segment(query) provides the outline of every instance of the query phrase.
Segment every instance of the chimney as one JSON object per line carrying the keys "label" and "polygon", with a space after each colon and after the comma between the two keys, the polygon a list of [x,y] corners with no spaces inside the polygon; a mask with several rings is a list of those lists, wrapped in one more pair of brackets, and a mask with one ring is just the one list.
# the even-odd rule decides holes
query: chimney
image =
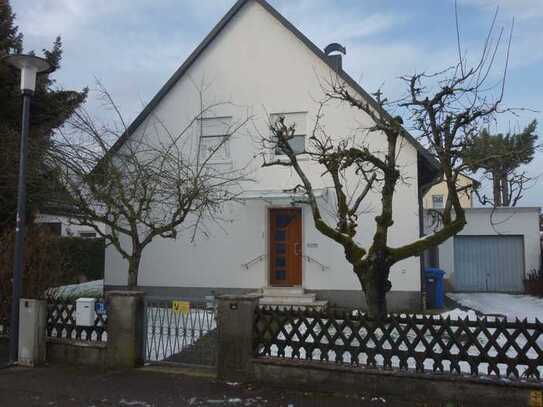
{"label": "chimney", "polygon": [[338,43],[331,43],[323,50],[336,72],[342,71],[342,54],[346,56],[346,48]]}

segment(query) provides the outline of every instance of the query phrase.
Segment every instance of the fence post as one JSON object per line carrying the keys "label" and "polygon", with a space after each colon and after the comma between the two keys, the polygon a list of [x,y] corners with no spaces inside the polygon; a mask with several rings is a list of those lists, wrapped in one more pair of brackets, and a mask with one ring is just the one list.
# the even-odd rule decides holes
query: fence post
{"label": "fence post", "polygon": [[235,380],[249,378],[252,374],[253,344],[253,325],[255,309],[258,303],[258,296],[250,295],[223,295],[217,297],[218,304],[217,319],[217,330],[218,334],[217,345],[217,374],[220,379]]}
{"label": "fence post", "polygon": [[144,293],[140,291],[110,291],[106,293],[107,315],[107,329],[108,335],[106,355],[106,363],[108,367],[136,367],[143,364],[143,339],[144,331],[143,327],[144,313]]}
{"label": "fence post", "polygon": [[47,314],[47,302],[44,300],[30,299],[20,299],[19,314],[18,356],[18,365],[34,367],[44,363],[46,359],[46,336]]}

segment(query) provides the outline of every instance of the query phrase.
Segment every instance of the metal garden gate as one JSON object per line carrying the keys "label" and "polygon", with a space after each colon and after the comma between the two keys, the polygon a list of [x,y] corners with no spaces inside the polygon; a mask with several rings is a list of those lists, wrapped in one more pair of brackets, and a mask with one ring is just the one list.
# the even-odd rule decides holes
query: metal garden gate
{"label": "metal garden gate", "polygon": [[456,291],[523,292],[524,258],[524,243],[523,236],[455,236],[454,241],[454,287]]}
{"label": "metal garden gate", "polygon": [[216,362],[217,336],[216,312],[215,303],[210,301],[193,302],[151,298],[145,298],[144,343],[144,357],[146,363],[159,363],[168,364],[173,363],[206,366],[215,366]]}

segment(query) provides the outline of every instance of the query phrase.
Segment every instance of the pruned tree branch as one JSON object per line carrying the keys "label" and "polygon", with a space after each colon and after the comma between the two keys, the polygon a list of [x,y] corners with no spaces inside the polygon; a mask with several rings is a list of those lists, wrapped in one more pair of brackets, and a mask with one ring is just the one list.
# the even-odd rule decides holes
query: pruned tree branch
{"label": "pruned tree branch", "polygon": [[[407,258],[421,254],[425,250],[438,245],[462,230],[466,222],[459,196],[468,187],[458,186],[458,176],[467,168],[461,153],[483,124],[493,120],[496,114],[504,112],[501,108],[509,56],[510,39],[506,46],[506,59],[497,92],[487,82],[495,63],[504,30],[498,30],[497,40],[493,42],[496,16],[494,16],[479,59],[471,65],[462,53],[458,30],[458,61],[456,65],[432,74],[418,73],[401,78],[407,86],[407,95],[396,103],[396,107],[405,110],[410,123],[420,138],[425,141],[439,166],[440,176],[446,184],[448,193],[444,208],[440,213],[441,227],[428,235],[397,247],[390,246],[389,232],[394,223],[393,203],[398,183],[404,181],[403,169],[399,163],[400,148],[407,135],[402,118],[389,115],[383,108],[385,99],[381,99],[382,91],[377,92],[378,102],[374,102],[359,94],[339,77],[333,77],[323,85],[324,98],[318,111],[313,132],[303,152],[296,154],[290,143],[296,134],[295,126],[284,117],[270,123],[269,134],[262,135],[262,144],[267,151],[281,151],[283,156],[264,154],[264,166],[285,166],[293,169],[301,181],[317,230],[342,246],[346,257],[360,281],[365,294],[369,314],[377,319],[386,316],[386,293],[391,287],[389,276],[392,265]],[[369,125],[350,140],[343,135],[329,135],[320,124],[322,108],[329,103],[347,104],[360,114]],[[333,192],[335,209],[335,225],[322,217],[319,201],[313,191],[311,175],[300,162],[299,156],[324,168],[321,176],[326,177]],[[380,207],[374,219],[373,237],[368,247],[363,247],[356,239],[369,229],[368,224],[361,224],[357,215],[363,203],[370,196],[379,196]],[[373,140],[385,141],[385,151],[380,151],[376,146],[383,143],[364,143],[364,135]],[[364,186],[358,195],[348,196],[352,184]]]}
{"label": "pruned tree branch", "polygon": [[216,163],[214,159],[231,137],[247,124],[251,117],[246,117],[238,121],[225,123],[224,132],[217,143],[204,150],[202,146],[202,121],[217,116],[214,112],[230,105],[229,103],[205,105],[203,92],[199,91],[200,109],[179,132],[171,132],[159,118],[153,117],[151,121],[141,126],[141,130],[131,135],[121,147],[112,152],[111,147],[127,128],[118,107],[109,92],[99,84],[100,95],[117,115],[122,124],[120,128],[101,126],[83,109],[76,111],[70,122],[70,126],[60,133],[49,159],[57,170],[62,182],[64,196],[76,213],[74,222],[91,227],[121,254],[128,263],[129,288],[136,287],[142,252],[155,238],[176,239],[180,229],[189,228],[189,219],[195,219],[193,237],[203,218],[213,219],[219,215],[224,204],[236,200],[240,192],[239,184],[247,180],[245,169]]}

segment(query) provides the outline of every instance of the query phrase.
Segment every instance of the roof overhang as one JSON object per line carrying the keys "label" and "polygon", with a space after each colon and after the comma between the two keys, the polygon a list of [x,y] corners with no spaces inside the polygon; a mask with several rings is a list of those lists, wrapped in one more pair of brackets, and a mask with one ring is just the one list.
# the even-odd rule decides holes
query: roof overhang
{"label": "roof overhang", "polygon": [[[276,201],[302,201],[307,199],[305,193],[301,192],[296,192],[283,190],[250,190],[242,192],[237,199],[244,200],[253,200]],[[322,198],[327,199],[328,192],[328,188],[323,188],[319,189],[314,189],[313,192],[316,198]]]}

